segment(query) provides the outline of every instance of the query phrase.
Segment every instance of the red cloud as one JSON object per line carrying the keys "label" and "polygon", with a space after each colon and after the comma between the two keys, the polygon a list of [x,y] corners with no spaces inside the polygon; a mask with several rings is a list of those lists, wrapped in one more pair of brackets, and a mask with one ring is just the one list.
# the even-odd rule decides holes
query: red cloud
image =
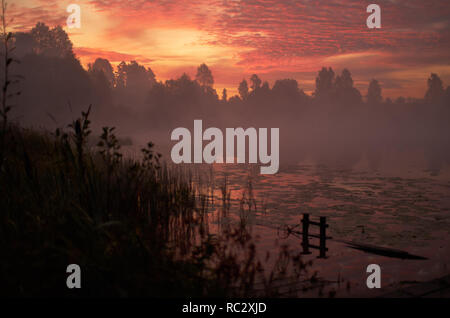
{"label": "red cloud", "polygon": [[90,48],[82,47],[73,48],[76,55],[86,62],[93,62],[97,58],[104,58],[108,60],[113,63],[124,61],[128,61],[135,60],[141,63],[149,63],[153,60],[137,55],[133,55],[114,51],[110,51],[99,49]]}
{"label": "red cloud", "polygon": [[[366,60],[359,58],[336,60],[330,65],[337,68],[348,67],[355,74],[366,80],[374,76],[389,82],[390,72],[411,67],[431,68],[432,66],[449,64],[450,38],[450,5],[448,1],[434,0],[382,1],[381,6],[382,29],[372,30],[366,28],[366,7],[371,1],[347,0],[330,0],[326,1],[306,0],[287,1],[275,0],[243,0],[239,1],[199,0],[184,1],[178,0],[161,0],[157,1],[137,0],[132,1],[118,0],[85,0],[96,13],[109,17],[111,24],[99,40],[99,44],[119,38],[134,44],[150,45],[146,38],[146,30],[155,28],[178,29],[186,28],[200,30],[205,37],[200,44],[229,48],[235,51],[234,64],[216,68],[218,78],[235,78],[230,74],[233,67],[239,75],[258,72],[269,78],[282,75],[303,79],[306,74],[310,76],[333,56],[347,55],[356,57],[360,53],[371,52],[380,53],[378,57],[371,56]],[[30,27],[40,20],[50,24],[65,20],[52,11],[56,2],[49,1],[38,8],[27,9],[16,5],[13,11],[20,27]],[[85,59],[93,59],[98,56],[109,58],[112,62],[135,59],[143,63],[149,60],[140,56],[90,48],[77,48],[76,53]],[[155,52],[159,58],[174,52]],[[173,73],[170,69],[165,69],[164,73]],[[126,52],[124,47],[116,49]],[[222,75],[222,70],[226,70],[226,75]],[[187,70],[193,65],[186,65]],[[230,81],[223,79],[222,83]]]}

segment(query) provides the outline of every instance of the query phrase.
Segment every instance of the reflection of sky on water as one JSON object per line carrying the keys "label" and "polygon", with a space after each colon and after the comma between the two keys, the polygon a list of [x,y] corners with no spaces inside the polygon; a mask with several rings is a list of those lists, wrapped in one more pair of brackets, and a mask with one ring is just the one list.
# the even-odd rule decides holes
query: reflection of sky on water
{"label": "reflection of sky on water", "polygon": [[[449,235],[450,227],[450,177],[445,170],[435,177],[427,171],[407,169],[405,173],[392,174],[388,172],[372,172],[362,169],[333,169],[322,166],[302,164],[286,168],[276,175],[260,175],[258,166],[219,165],[196,168],[194,174],[194,180],[213,192],[215,199],[210,208],[211,213],[210,224],[212,231],[217,230],[217,225],[229,222],[236,222],[239,218],[241,201],[248,198],[251,190],[257,209],[247,213],[246,217],[252,232],[258,239],[259,254],[264,256],[267,250],[275,251],[274,241],[285,242],[300,248],[300,239],[292,237],[284,240],[277,237],[277,227],[283,224],[298,224],[302,213],[310,213],[312,217],[327,216],[327,221],[330,225],[329,232],[333,238],[349,240],[406,250],[410,253],[428,257],[427,261],[393,259],[364,253],[347,248],[343,244],[331,241],[327,242],[329,250],[327,260],[315,260],[317,252],[307,258],[315,259],[313,269],[319,271],[319,275],[330,280],[335,280],[339,277],[350,281],[350,293],[346,293],[346,284],[332,287],[338,290],[338,296],[373,295],[381,291],[370,291],[365,286],[366,275],[365,270],[367,265],[373,263],[381,264],[382,272],[382,286],[395,285],[402,281],[426,280],[448,274],[450,261]],[[224,184],[225,176],[231,200],[231,212],[223,219],[218,217],[222,208],[222,188]]]}

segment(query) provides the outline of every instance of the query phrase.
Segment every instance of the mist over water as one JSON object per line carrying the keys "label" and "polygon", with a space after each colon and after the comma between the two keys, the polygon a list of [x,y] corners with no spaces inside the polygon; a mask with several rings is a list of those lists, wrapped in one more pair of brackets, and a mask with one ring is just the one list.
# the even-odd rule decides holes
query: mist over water
{"label": "mist over water", "polygon": [[[430,280],[445,275],[450,261],[448,231],[450,227],[449,170],[442,171],[437,175],[430,175],[430,171],[422,171],[413,165],[400,170],[394,169],[370,170],[367,166],[360,164],[350,169],[342,167],[332,167],[305,161],[295,165],[287,165],[276,175],[260,175],[256,165],[206,165],[184,166],[192,171],[194,183],[201,185],[204,194],[213,198],[208,207],[210,229],[213,234],[229,224],[245,223],[251,234],[255,237],[258,254],[263,258],[266,252],[275,252],[283,243],[301,250],[301,238],[293,235],[286,237],[279,233],[284,226],[295,226],[300,224],[303,213],[308,213],[313,220],[318,220],[319,216],[325,216],[329,225],[326,233],[332,237],[327,242],[327,259],[317,259],[318,252],[303,256],[305,260],[313,260],[313,271],[317,270],[322,278],[331,281],[343,280],[352,286],[351,290],[346,290],[346,283],[338,287],[334,284],[328,287],[337,289],[337,296],[344,297],[376,295],[376,291],[369,292],[364,284],[365,278],[363,270],[367,264],[375,263],[382,265],[385,288],[396,288],[401,281],[420,280]],[[403,250],[429,259],[424,261],[391,259],[350,249],[338,240],[345,240]],[[230,199],[230,208],[224,213],[224,188]],[[302,292],[301,297],[317,296],[312,292]]]}
{"label": "mist over water", "polygon": [[[99,58],[85,70],[72,52],[72,43],[61,28],[50,29],[44,24],[39,24],[29,33],[15,33],[15,57],[21,64],[15,64],[11,72],[21,78],[12,88],[22,94],[14,97],[12,118],[25,125],[53,130],[57,127],[64,127],[92,104],[94,135],[99,135],[102,126],[116,126],[119,136],[131,138],[135,144],[144,144],[151,139],[167,157],[171,146],[170,133],[177,127],[193,128],[194,119],[202,119],[204,127],[233,128],[280,128],[280,165],[293,164],[306,159],[322,164],[342,166],[349,168],[364,160],[371,168],[377,169],[389,157],[393,165],[401,165],[405,157],[412,161],[421,161],[427,169],[436,173],[450,163],[450,89],[445,87],[438,75],[432,74],[429,79],[424,78],[424,87],[428,87],[423,100],[400,97],[394,101],[382,97],[382,85],[374,79],[364,93],[354,87],[352,75],[346,68],[339,75],[330,68],[324,68],[317,73],[315,93],[306,95],[301,88],[302,84],[292,79],[280,79],[271,86],[256,74],[239,84],[239,96],[227,96],[227,92],[217,93],[213,87],[213,75],[206,65],[200,66],[194,80],[185,74],[175,79],[159,82],[151,69],[134,62],[121,62],[117,68],[112,67],[108,60]],[[56,47],[48,40],[47,33],[59,43]]]}

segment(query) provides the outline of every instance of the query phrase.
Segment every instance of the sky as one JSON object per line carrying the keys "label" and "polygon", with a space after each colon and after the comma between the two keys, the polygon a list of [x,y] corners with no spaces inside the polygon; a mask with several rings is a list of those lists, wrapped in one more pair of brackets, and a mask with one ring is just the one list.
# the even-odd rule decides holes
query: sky
{"label": "sky", "polygon": [[[232,94],[236,93],[239,82],[255,73],[272,85],[276,79],[294,78],[305,92],[310,93],[314,90],[315,78],[320,67],[329,66],[338,72],[347,67],[351,72],[356,86],[365,95],[370,80],[374,78],[381,83],[384,97],[410,96],[423,98],[426,88],[426,81],[431,73],[437,73],[447,87],[450,83],[450,0],[376,0],[367,1],[345,0],[221,0],[133,0],[8,0],[8,16],[13,19],[9,26],[14,31],[28,31],[38,22],[43,22],[50,26],[60,25],[64,27],[74,45],[74,51],[84,66],[99,57],[106,58],[115,66],[122,61],[135,60],[153,70],[159,81],[178,77],[185,72],[194,78],[198,64],[206,63],[213,72],[216,90],[220,93],[224,87]],[[369,29],[366,24],[368,4],[376,2],[381,8],[381,29]],[[81,29],[67,29],[66,21],[69,14],[65,10],[70,3],[78,4],[81,9]]]}

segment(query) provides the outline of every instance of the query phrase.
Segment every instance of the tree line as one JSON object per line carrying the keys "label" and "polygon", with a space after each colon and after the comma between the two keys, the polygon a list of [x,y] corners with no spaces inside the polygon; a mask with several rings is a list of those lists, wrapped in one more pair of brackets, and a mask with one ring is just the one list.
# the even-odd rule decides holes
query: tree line
{"label": "tree line", "polygon": [[73,46],[68,36],[61,27],[51,28],[39,22],[31,31],[13,33],[13,57],[19,61],[11,67],[11,73],[20,75],[22,79],[10,87],[21,94],[11,98],[13,106],[12,118],[26,125],[49,128],[60,127],[91,105],[93,126],[115,126],[124,135],[132,136],[152,134],[152,138],[158,145],[170,143],[169,134],[176,127],[190,127],[195,119],[203,119],[206,125],[222,128],[229,127],[280,127],[281,154],[288,153],[297,158],[307,152],[317,152],[319,157],[329,158],[338,154],[350,162],[349,156],[356,151],[359,155],[369,147],[374,155],[380,152],[380,147],[390,146],[400,149],[411,146],[427,148],[432,160],[439,162],[450,160],[447,155],[449,130],[448,123],[450,116],[450,86],[445,87],[438,74],[431,74],[424,83],[427,87],[424,97],[420,99],[400,97],[394,100],[383,97],[381,83],[375,79],[371,80],[365,93],[355,87],[351,72],[346,68],[338,74],[330,67],[324,67],[317,73],[313,94],[306,94],[295,79],[278,79],[271,85],[256,74],[242,80],[237,87],[238,94],[231,96],[225,89],[219,94],[214,87],[214,76],[206,64],[199,65],[193,78],[185,73],[176,78],[163,81],[159,80],[151,68],[134,61],[123,61],[115,67],[105,58],[99,57],[85,69],[73,51]]}

